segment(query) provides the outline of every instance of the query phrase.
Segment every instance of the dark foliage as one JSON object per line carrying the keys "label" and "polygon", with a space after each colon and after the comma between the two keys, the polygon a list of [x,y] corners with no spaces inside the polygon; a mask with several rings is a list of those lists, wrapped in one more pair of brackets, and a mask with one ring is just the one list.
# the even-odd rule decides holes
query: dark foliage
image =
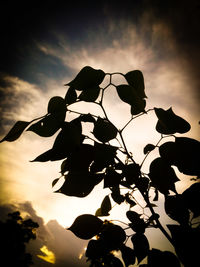
{"label": "dark foliage", "polygon": [[[104,188],[110,188],[110,194],[106,195],[97,209],[95,215],[87,214],[78,216],[69,229],[78,237],[84,239],[90,239],[86,252],[86,256],[93,267],[108,266],[123,266],[121,260],[114,255],[112,251],[120,251],[126,267],[135,263],[148,267],[165,266],[173,266],[180,267],[180,261],[187,267],[192,266],[198,258],[198,243],[200,235],[200,223],[197,219],[200,215],[200,209],[198,204],[200,199],[200,184],[198,180],[200,173],[199,155],[200,151],[200,141],[191,138],[176,136],[175,134],[185,134],[192,128],[187,121],[179,116],[170,108],[166,110],[156,107],[146,110],[146,97],[144,78],[142,72],[138,70],[134,70],[127,73],[108,73],[85,66],[71,82],[67,83],[68,89],[64,98],[56,96],[50,99],[47,108],[47,114],[40,118],[35,119],[29,122],[18,121],[10,131],[1,141],[14,141],[26,130],[31,131],[43,137],[49,137],[59,131],[51,149],[36,157],[33,161],[43,162],[47,161],[64,160],[61,164],[61,174],[65,179],[64,183],[56,193],[61,193],[68,196],[85,197],[102,181]],[[154,110],[157,121],[155,129],[160,135],[159,141],[155,144],[148,144],[143,148],[144,156],[142,163],[137,162],[129,151],[124,140],[124,129],[135,119]],[[111,85],[115,87],[120,100],[130,107],[130,120],[124,123],[124,127],[118,129],[109,119],[103,104],[104,93]],[[150,249],[149,242],[145,234],[146,228],[158,228],[175,248],[176,255],[168,251],[161,251],[154,248]],[[97,217],[104,217],[110,214],[113,202],[119,205],[124,202],[129,206],[129,210],[126,214],[128,222],[125,228],[113,221],[103,220]],[[161,194],[165,196],[164,206],[167,215],[175,221],[174,225],[168,225],[169,232],[160,224],[159,215],[154,211],[155,203],[150,202],[150,195],[153,202],[158,201]],[[92,102],[102,110],[103,117],[88,113],[81,113],[70,109],[70,105],[81,102],[79,101]],[[180,178],[174,167],[184,174],[194,177],[195,182],[181,194],[177,194],[176,183]],[[149,154],[158,148],[160,155],[149,163],[149,173],[144,173],[142,167]],[[115,86],[112,81],[113,75],[122,75],[126,83]],[[92,133],[85,134],[83,130],[85,123],[90,123],[93,127]],[[139,192],[146,203],[144,207],[140,205],[140,200],[135,197],[135,192]],[[110,77],[109,82],[104,88],[100,86],[106,76]],[[78,116],[70,121],[67,116],[71,112]],[[141,215],[133,209],[137,206],[142,207]],[[129,238],[132,242],[133,248],[125,246]],[[147,216],[143,209],[150,209],[151,215]],[[52,182],[52,187],[58,182],[59,177]],[[113,145],[112,140],[118,141],[119,146]],[[140,264],[146,258],[147,264]],[[126,230],[133,231],[128,236]]]}
{"label": "dark foliage", "polygon": [[3,266],[8,266],[27,267],[33,264],[31,254],[26,252],[26,244],[32,239],[36,239],[36,230],[39,226],[38,224],[30,219],[26,219],[26,220],[21,217],[19,212],[8,213],[8,219],[4,222],[0,221],[0,233],[2,246],[0,251],[1,255],[1,261],[3,264]]}

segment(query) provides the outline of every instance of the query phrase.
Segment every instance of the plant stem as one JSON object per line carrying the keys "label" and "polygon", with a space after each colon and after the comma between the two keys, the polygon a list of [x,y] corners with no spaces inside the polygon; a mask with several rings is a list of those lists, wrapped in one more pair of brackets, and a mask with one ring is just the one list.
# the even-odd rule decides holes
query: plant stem
{"label": "plant stem", "polygon": [[147,204],[147,206],[150,210],[152,214],[155,218],[155,219],[157,226],[160,230],[165,236],[172,245],[174,246],[174,245],[173,241],[171,237],[168,233],[164,228],[157,217],[155,212],[149,200],[148,194],[144,194],[144,193],[140,191],[143,197]]}

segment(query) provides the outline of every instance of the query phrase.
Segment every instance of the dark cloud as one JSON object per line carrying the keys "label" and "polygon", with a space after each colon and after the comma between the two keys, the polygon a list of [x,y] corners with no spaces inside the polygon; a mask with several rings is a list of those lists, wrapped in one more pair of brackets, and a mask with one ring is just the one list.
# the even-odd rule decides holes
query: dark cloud
{"label": "dark cloud", "polygon": [[[31,218],[31,219],[39,224],[39,228],[37,230],[37,236],[36,240],[32,240],[27,246],[27,251],[32,254],[34,265],[32,266],[39,267],[46,267],[50,266],[61,267],[67,266],[72,267],[74,266],[79,267],[89,266],[86,262],[86,258],[79,259],[79,255],[83,253],[84,255],[84,246],[86,246],[87,242],[79,239],[73,235],[70,231],[68,231],[63,227],[55,220],[51,220],[46,225],[42,217],[38,216],[36,212],[31,203],[32,202],[27,201],[27,202],[15,204],[5,204],[0,206],[0,220],[4,222],[7,218],[8,213],[11,213],[15,211],[19,211],[25,219]],[[42,255],[42,253],[39,249],[45,246],[51,251],[55,254],[56,259],[56,263],[53,265],[37,257],[37,255]]]}

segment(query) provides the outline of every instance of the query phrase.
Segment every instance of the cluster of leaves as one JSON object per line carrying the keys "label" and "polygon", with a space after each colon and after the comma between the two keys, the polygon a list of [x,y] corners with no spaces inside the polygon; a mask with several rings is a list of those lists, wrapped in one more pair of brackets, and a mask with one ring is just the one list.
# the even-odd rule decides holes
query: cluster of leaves
{"label": "cluster of leaves", "polygon": [[[192,221],[200,215],[200,210],[198,206],[200,189],[199,182],[195,183],[181,194],[177,193],[175,184],[179,179],[173,167],[175,166],[181,173],[198,177],[200,176],[199,158],[200,142],[188,137],[178,137],[174,134],[183,134],[189,131],[191,127],[187,121],[178,115],[170,108],[166,110],[155,107],[146,111],[146,97],[143,73],[136,69],[125,74],[119,73],[108,73],[85,66],[72,81],[67,84],[68,88],[65,98],[57,96],[50,99],[47,109],[47,114],[42,117],[29,122],[21,121],[17,122],[10,131],[1,141],[14,141],[22,134],[24,130],[31,131],[43,137],[49,137],[58,132],[52,148],[38,156],[33,161],[41,162],[63,160],[60,171],[65,180],[58,192],[68,196],[85,197],[93,190],[96,185],[103,181],[104,188],[110,188],[110,193],[103,200],[95,215],[80,215],[69,229],[80,238],[90,239],[96,236],[96,240],[91,240],[88,244],[86,255],[91,262],[91,266],[122,266],[121,261],[112,254],[113,250],[120,250],[126,266],[134,264],[136,258],[138,264],[148,255],[148,264],[140,266],[160,266],[160,262],[166,261],[167,265],[180,266],[176,256],[169,252],[162,252],[156,249],[150,249],[148,241],[144,233],[146,228],[150,227],[159,228],[173,245],[179,258],[188,267],[191,257],[195,258],[198,254],[192,246],[188,247],[186,243],[191,244],[193,236],[197,237],[199,233],[199,224],[194,229]],[[155,130],[162,135],[157,144],[147,144],[144,148],[144,159],[140,164],[135,161],[124,142],[123,131],[134,119],[145,114],[153,110],[157,119]],[[130,120],[123,125],[122,129],[118,129],[109,119],[103,105],[104,93],[111,85],[115,87],[120,100],[130,107]],[[131,206],[127,214],[129,221],[128,228],[133,231],[131,238],[133,245],[133,249],[126,246],[127,236],[123,228],[106,220],[102,221],[97,217],[108,216],[112,208],[111,200],[120,205],[123,201]],[[149,193],[153,189],[155,193],[154,201],[158,201],[159,193],[165,196],[165,212],[179,224],[168,226],[170,234],[160,225],[159,216],[153,209],[154,204],[149,202]],[[99,106],[103,113],[103,117],[88,113],[80,113],[69,108],[81,101],[91,102]],[[143,214],[139,214],[132,209],[139,204],[134,195],[135,190],[140,192],[146,202],[146,207],[150,209],[152,215],[144,218]],[[151,151],[159,149],[159,156],[150,163],[149,173],[144,173],[141,167]],[[123,76],[125,83],[115,86],[112,82],[112,77],[117,74]],[[93,126],[92,134],[83,134],[83,128],[87,122]],[[104,88],[100,87],[106,75],[110,77],[110,81]],[[68,114],[72,112],[77,115],[75,119],[70,119]],[[180,242],[182,234],[187,237],[185,242]],[[52,187],[59,181],[60,177],[53,180]],[[175,141],[163,142],[169,137]],[[119,146],[113,145],[113,140],[117,141]],[[120,155],[127,156],[124,162]],[[159,259],[157,264],[155,258]]]}
{"label": "cluster of leaves", "polygon": [[8,219],[4,222],[0,221],[0,230],[2,246],[1,247],[1,261],[4,266],[16,266],[27,267],[33,264],[31,254],[26,252],[26,248],[25,244],[29,242],[32,238],[34,240],[36,237],[36,229],[40,226],[35,222],[30,219],[25,220],[21,217],[19,212],[18,212],[8,213]]}

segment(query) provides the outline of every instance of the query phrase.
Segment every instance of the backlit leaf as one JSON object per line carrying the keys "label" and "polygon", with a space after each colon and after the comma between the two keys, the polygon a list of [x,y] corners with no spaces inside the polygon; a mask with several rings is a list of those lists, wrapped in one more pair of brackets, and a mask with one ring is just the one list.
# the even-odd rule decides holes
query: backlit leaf
{"label": "backlit leaf", "polygon": [[108,195],[106,196],[105,197],[102,202],[100,209],[98,209],[95,215],[98,216],[108,216],[109,214],[109,212],[111,209],[112,208],[109,196]]}
{"label": "backlit leaf", "polygon": [[100,87],[98,86],[94,86],[96,87],[90,88],[87,90],[82,91],[82,92],[79,97],[80,100],[88,102],[94,102],[96,101],[98,97],[100,92]]}
{"label": "backlit leaf", "polygon": [[14,125],[8,133],[0,142],[6,141],[11,142],[17,140],[21,135],[26,128],[31,122],[21,121],[19,121],[14,124]]}
{"label": "backlit leaf", "polygon": [[136,115],[142,112],[145,112],[146,102],[144,99],[137,98],[137,99],[134,104],[134,105],[131,106],[131,113],[132,115]]}
{"label": "backlit leaf", "polygon": [[168,251],[162,251],[153,248],[153,249],[149,251],[148,260],[148,266],[158,267],[162,266],[166,267],[171,266],[175,267],[179,267],[181,266],[179,261],[178,259],[172,252]]}
{"label": "backlit leaf", "polygon": [[95,138],[96,138],[100,141],[104,143],[109,141],[115,138],[117,135],[118,130],[117,129],[113,124],[105,119],[103,119],[99,117],[95,123],[94,124],[93,135],[94,133]]}
{"label": "backlit leaf", "polygon": [[89,122],[94,123],[96,121],[94,117],[89,113],[87,114],[80,115],[79,119],[81,120],[79,121],[85,122]]}
{"label": "backlit leaf", "polygon": [[145,87],[144,82],[144,78],[142,72],[139,70],[133,70],[135,71],[131,71],[125,74],[125,77],[129,85],[133,86],[135,89],[139,97],[144,98],[146,98],[145,92],[144,91]]}
{"label": "backlit leaf", "polygon": [[135,263],[135,251],[129,247],[128,247],[124,245],[120,248],[120,250],[122,254],[122,258],[124,262],[126,267]]}
{"label": "backlit leaf", "polygon": [[200,156],[199,158],[200,150],[200,142],[197,140],[191,138],[185,137],[176,137],[174,142],[167,142],[163,144],[159,147],[159,151],[162,158],[171,165],[175,165],[179,170],[181,172],[188,175],[199,175],[200,173]]}
{"label": "backlit leaf", "polygon": [[182,196],[177,194],[177,195],[170,196],[166,196],[164,205],[166,214],[171,218],[174,220],[178,221],[180,224],[187,225],[189,220],[189,212]]}
{"label": "backlit leaf", "polygon": [[133,231],[137,232],[135,233],[139,233],[143,234],[145,231],[146,225],[143,219],[141,219],[139,214],[137,212],[133,211],[127,211],[126,214],[127,218],[132,222],[129,225]]}
{"label": "backlit leaf", "polygon": [[137,258],[139,264],[148,254],[149,250],[149,244],[148,240],[144,234],[140,233],[138,233],[134,234],[131,238],[132,243],[133,243],[135,254]]}
{"label": "backlit leaf", "polygon": [[76,236],[82,239],[89,239],[98,234],[100,231],[103,225],[103,221],[96,217],[96,216],[88,214],[85,214],[78,216],[73,223],[68,229],[69,230],[73,232]]}
{"label": "backlit leaf", "polygon": [[104,179],[104,188],[112,187],[115,186],[119,185],[120,182],[122,177],[121,176],[120,174],[116,172],[113,168],[107,168],[106,173]]}
{"label": "backlit leaf", "polygon": [[31,125],[27,130],[27,131],[31,131],[43,137],[49,137],[55,134],[61,127],[64,121],[65,117],[65,113],[58,113],[56,114],[51,114],[45,117],[39,121]]}
{"label": "backlit leaf", "polygon": [[81,70],[73,80],[67,84],[65,85],[68,85],[77,90],[87,90],[96,86],[97,86],[102,83],[103,80],[105,76],[105,74],[102,70],[98,69],[100,70],[93,69],[93,68],[89,66],[85,66],[85,67],[81,69]]}
{"label": "backlit leaf", "polygon": [[160,133],[165,134],[184,133],[188,132],[189,131],[191,127],[189,123],[185,120],[182,118],[178,116],[173,112],[172,108],[170,108],[167,110],[165,110],[161,108],[154,108],[155,113],[158,118],[158,123],[157,121],[156,130]]}
{"label": "backlit leaf", "polygon": [[49,113],[53,114],[56,113],[61,113],[66,111],[66,106],[65,101],[62,97],[58,96],[54,96],[56,97],[52,97],[49,101],[47,110],[48,112]]}
{"label": "backlit leaf", "polygon": [[72,171],[68,173],[65,177],[65,181],[61,188],[55,192],[57,193],[61,193],[68,196],[85,197],[92,191],[95,186],[96,185],[101,182],[103,178],[102,174],[94,174],[84,170],[75,170],[77,171]]}
{"label": "backlit leaf", "polygon": [[60,178],[61,177],[54,179],[52,183],[52,187],[54,187],[59,180]]}
{"label": "backlit leaf", "polygon": [[147,144],[144,148],[143,152],[145,153],[143,154],[146,154],[151,151],[155,149],[155,145],[151,144]]}
{"label": "backlit leaf", "polygon": [[162,158],[155,158],[151,163],[150,167],[150,171],[149,176],[152,182],[152,185],[158,189],[161,193],[166,194],[167,194],[169,190],[176,192],[175,187],[175,182],[179,181],[178,177],[177,177],[175,172],[173,168]]}
{"label": "backlit leaf", "polygon": [[136,94],[135,90],[132,86],[125,84],[120,85],[116,86],[117,91],[118,95],[122,101],[123,101],[129,104],[134,106],[135,102],[138,97]]}
{"label": "backlit leaf", "polygon": [[100,234],[99,235],[100,238],[104,240],[104,241],[110,249],[110,251],[112,250],[119,249],[123,243],[126,239],[126,234],[122,227],[121,226],[110,223],[106,223],[108,224],[104,224]]}
{"label": "backlit leaf", "polygon": [[76,89],[74,89],[71,87],[70,86],[65,96],[65,103],[69,105],[75,103],[77,99],[77,94],[75,90]]}
{"label": "backlit leaf", "polygon": [[200,204],[199,206],[200,200],[200,183],[198,182],[193,184],[182,193],[182,197],[187,208],[193,212],[193,216],[194,218],[199,216],[200,214]]}

